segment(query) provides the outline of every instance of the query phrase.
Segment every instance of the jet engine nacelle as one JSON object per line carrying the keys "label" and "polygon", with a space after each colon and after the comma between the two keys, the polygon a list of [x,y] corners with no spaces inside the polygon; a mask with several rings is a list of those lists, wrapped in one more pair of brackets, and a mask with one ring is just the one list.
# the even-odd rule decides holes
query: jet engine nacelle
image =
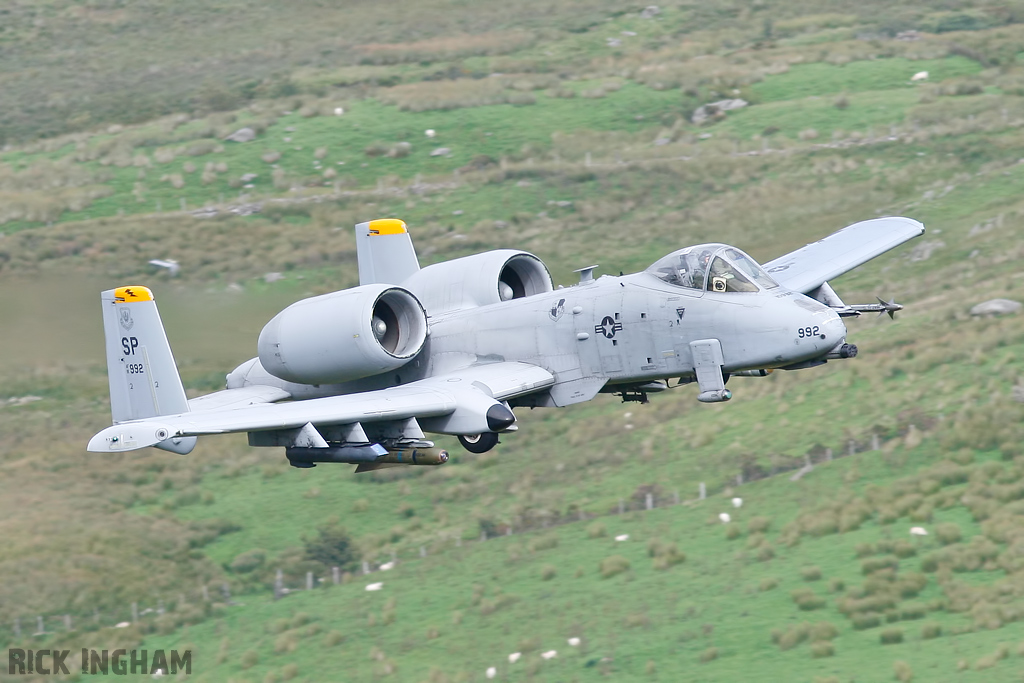
{"label": "jet engine nacelle", "polygon": [[283,380],[306,384],[328,384],[349,381],[394,370],[404,365],[422,349],[427,333],[427,324],[424,310],[417,298],[404,288],[383,284],[371,284],[299,301],[283,310],[263,328],[258,341],[259,360],[267,372]]}
{"label": "jet engine nacelle", "polygon": [[478,307],[553,291],[553,286],[550,274],[541,260],[530,253],[516,250],[496,250],[424,267],[401,284],[415,294],[430,314]]}

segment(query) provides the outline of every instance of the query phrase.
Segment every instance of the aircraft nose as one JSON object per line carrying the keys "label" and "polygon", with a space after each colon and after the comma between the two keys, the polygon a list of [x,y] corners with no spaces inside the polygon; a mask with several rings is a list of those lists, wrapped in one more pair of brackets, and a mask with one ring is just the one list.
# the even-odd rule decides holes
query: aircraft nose
{"label": "aircraft nose", "polygon": [[834,345],[844,342],[847,334],[847,329],[841,317],[837,314],[832,312],[830,317],[826,320],[822,326],[822,332],[825,336],[825,342]]}

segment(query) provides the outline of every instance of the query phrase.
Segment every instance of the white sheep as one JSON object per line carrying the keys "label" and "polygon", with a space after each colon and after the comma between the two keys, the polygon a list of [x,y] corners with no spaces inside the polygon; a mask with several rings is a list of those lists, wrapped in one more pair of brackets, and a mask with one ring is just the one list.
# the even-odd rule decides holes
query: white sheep
{"label": "white sheep", "polygon": [[731,516],[727,513],[723,513],[725,512],[719,514],[719,519],[720,519],[722,523],[729,523],[731,520]]}
{"label": "white sheep", "polygon": [[929,77],[929,71],[922,71],[915,74],[911,77],[911,82],[917,82],[927,80]]}
{"label": "white sheep", "polygon": [[910,534],[914,536],[927,536],[928,534],[927,530],[922,527],[912,527],[910,530]]}
{"label": "white sheep", "polygon": [[381,590],[383,586],[383,582],[374,583],[368,584],[365,588],[366,591],[377,591]]}
{"label": "white sheep", "polygon": [[427,138],[434,138],[436,135],[436,131],[433,129],[427,129],[424,133]]}
{"label": "white sheep", "polygon": [[391,561],[380,565],[379,569],[382,571],[387,571],[393,569],[395,565],[395,561]]}
{"label": "white sheep", "polygon": [[578,647],[581,643],[581,639],[577,637],[570,637],[567,642],[570,646],[574,647]]}
{"label": "white sheep", "polygon": [[734,508],[741,508],[743,504],[743,502],[742,498],[737,497],[733,497],[731,502]]}
{"label": "white sheep", "polygon": [[491,667],[487,668],[485,674],[488,679],[494,679],[497,673],[496,667]]}
{"label": "white sheep", "polygon": [[546,660],[549,660],[557,657],[557,651],[552,650],[541,653],[541,657]]}
{"label": "white sheep", "polygon": [[334,114],[337,116],[341,116],[345,113],[343,107],[336,107],[334,110]]}
{"label": "white sheep", "polygon": [[622,534],[616,536],[615,539],[616,542],[621,542],[628,541],[629,539],[629,534]]}
{"label": "white sheep", "polygon": [[518,661],[521,656],[521,652],[515,652],[508,655],[508,660],[510,663],[514,663]]}

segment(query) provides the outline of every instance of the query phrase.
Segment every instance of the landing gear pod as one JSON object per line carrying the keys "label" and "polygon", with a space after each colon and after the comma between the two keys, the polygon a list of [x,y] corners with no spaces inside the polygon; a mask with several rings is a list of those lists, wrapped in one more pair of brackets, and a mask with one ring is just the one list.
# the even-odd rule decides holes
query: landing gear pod
{"label": "landing gear pod", "polygon": [[405,364],[422,349],[427,333],[426,315],[417,298],[404,288],[380,284],[372,284],[299,301],[285,309],[271,320],[261,332],[258,343],[259,361],[270,374],[287,381],[314,385],[345,382],[397,369]]}

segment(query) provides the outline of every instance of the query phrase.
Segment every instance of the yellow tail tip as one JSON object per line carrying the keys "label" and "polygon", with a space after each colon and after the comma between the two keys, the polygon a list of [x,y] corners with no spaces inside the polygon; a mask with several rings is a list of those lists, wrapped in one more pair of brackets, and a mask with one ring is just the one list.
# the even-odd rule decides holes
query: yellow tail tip
{"label": "yellow tail tip", "polygon": [[378,219],[370,221],[368,225],[368,231],[370,235],[404,234],[408,232],[405,222],[399,219],[393,218],[387,218],[385,219]]}
{"label": "yellow tail tip", "polygon": [[153,301],[155,297],[149,288],[142,286],[124,286],[114,289],[114,297],[116,302],[130,302]]}

